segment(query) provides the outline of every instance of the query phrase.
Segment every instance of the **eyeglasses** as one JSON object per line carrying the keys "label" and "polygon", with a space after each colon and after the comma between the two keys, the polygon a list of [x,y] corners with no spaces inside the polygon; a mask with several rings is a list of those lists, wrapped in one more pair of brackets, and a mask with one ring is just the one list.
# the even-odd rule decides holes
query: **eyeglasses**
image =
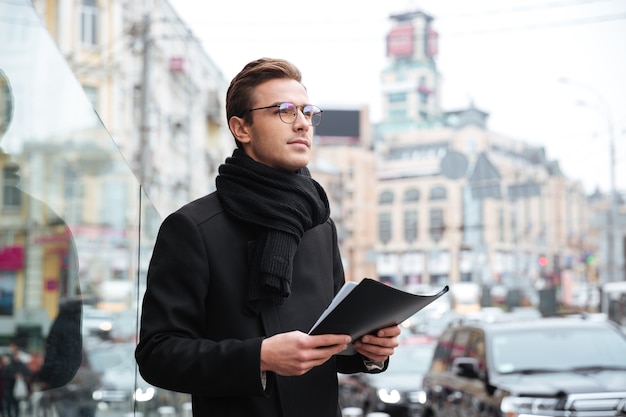
{"label": "eyeglasses", "polygon": [[316,126],[320,124],[323,110],[316,106],[311,104],[300,106],[290,102],[286,102],[278,104],[263,107],[255,108],[248,110],[250,112],[258,110],[277,108],[278,113],[281,121],[287,124],[292,124],[297,120],[298,110],[301,110],[305,118],[311,126]]}

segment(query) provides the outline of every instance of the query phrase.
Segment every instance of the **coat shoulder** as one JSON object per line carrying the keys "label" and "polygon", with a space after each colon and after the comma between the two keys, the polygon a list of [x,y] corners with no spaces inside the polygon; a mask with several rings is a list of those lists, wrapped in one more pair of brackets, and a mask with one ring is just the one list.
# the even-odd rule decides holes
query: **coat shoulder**
{"label": "coat shoulder", "polygon": [[172,214],[181,214],[191,219],[196,224],[202,224],[224,213],[224,208],[216,192],[214,192],[190,202],[183,206]]}

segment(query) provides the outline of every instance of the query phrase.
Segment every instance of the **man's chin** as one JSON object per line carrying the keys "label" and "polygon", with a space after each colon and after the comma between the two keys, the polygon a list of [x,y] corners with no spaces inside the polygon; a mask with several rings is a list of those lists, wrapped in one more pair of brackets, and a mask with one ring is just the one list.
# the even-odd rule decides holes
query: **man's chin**
{"label": "man's chin", "polygon": [[308,151],[306,155],[303,155],[305,154],[295,156],[291,159],[289,161],[285,161],[286,163],[286,167],[290,171],[296,172],[297,171],[307,166],[310,162],[310,159]]}

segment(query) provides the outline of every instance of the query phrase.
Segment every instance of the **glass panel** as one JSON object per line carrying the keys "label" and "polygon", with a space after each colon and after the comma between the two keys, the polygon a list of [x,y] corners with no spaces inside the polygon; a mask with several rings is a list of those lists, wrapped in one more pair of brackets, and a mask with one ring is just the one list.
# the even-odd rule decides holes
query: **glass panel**
{"label": "glass panel", "polygon": [[31,390],[26,398],[17,401],[10,388],[6,393],[7,406],[21,408],[20,416],[99,416],[156,414],[159,407],[172,406],[180,412],[189,400],[187,396],[159,390],[146,384],[138,374],[133,358],[133,351],[138,335],[139,308],[145,286],[147,268],[160,218],[92,107],[93,92],[85,94],[28,1],[0,0],[0,194],[0,356],[11,386],[17,374],[26,375]]}

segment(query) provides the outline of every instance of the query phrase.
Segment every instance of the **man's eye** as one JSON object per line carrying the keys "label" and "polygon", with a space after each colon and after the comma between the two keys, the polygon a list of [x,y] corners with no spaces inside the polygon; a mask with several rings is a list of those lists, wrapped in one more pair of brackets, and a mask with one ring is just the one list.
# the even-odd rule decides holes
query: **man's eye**
{"label": "man's eye", "polygon": [[285,114],[292,114],[296,113],[296,109],[294,105],[281,105],[279,108],[279,112]]}

